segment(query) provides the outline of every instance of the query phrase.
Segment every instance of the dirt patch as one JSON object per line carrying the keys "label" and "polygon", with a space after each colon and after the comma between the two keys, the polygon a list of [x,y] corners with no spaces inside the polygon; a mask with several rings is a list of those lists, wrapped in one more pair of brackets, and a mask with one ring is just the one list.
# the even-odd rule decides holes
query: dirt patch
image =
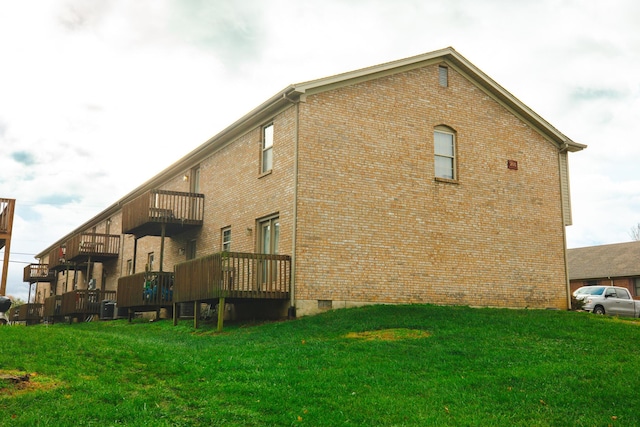
{"label": "dirt patch", "polygon": [[346,338],[359,339],[369,341],[377,340],[382,341],[392,341],[416,339],[421,339],[429,337],[431,335],[428,331],[400,328],[394,329],[387,329],[371,331],[357,332],[351,332],[345,335]]}
{"label": "dirt patch", "polygon": [[50,378],[47,377],[34,372],[33,373],[29,373],[13,370],[0,370],[0,394],[6,396],[10,396],[32,392],[39,390],[47,390],[52,389],[58,386],[58,384]]}

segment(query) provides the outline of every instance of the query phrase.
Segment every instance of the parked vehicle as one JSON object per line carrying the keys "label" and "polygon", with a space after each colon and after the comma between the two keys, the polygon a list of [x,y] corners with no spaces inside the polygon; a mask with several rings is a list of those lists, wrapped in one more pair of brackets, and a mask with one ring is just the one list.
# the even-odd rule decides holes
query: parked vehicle
{"label": "parked vehicle", "polygon": [[6,297],[2,296],[0,296],[0,325],[5,325],[9,323],[9,320],[7,316],[6,317],[6,312],[8,312],[10,308],[12,303],[10,299]]}
{"label": "parked vehicle", "polygon": [[628,289],[620,287],[610,286],[591,286],[578,289],[573,296],[578,300],[584,302],[583,309],[596,314],[604,314],[628,317],[640,317],[640,301],[635,301],[632,297]]}

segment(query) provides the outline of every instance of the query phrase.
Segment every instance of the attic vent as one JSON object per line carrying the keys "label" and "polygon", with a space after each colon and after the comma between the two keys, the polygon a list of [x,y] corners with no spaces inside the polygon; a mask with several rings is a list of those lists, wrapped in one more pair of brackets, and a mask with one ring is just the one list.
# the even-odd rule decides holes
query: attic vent
{"label": "attic vent", "polygon": [[439,82],[440,86],[444,87],[448,87],[448,68],[444,66],[439,66]]}

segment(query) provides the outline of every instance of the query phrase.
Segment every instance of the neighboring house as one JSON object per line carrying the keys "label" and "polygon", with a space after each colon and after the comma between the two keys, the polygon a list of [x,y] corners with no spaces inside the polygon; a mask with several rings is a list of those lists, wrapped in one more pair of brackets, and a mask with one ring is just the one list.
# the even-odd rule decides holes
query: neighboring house
{"label": "neighboring house", "polygon": [[567,253],[568,257],[569,272],[571,292],[582,286],[599,285],[617,286],[627,288],[635,298],[640,297],[640,241],[579,248],[568,249]]}
{"label": "neighboring house", "polygon": [[215,301],[223,292],[238,312],[247,315],[307,315],[334,308],[376,303],[422,303],[567,309],[569,303],[565,248],[565,227],[571,220],[567,153],[585,149],[558,131],[453,49],[442,50],[287,87],[205,143],[36,256],[53,274],[50,282],[40,281],[38,295],[47,296],[44,312],[83,318],[102,300],[117,298],[118,306],[134,311],[157,310],[196,301]]}

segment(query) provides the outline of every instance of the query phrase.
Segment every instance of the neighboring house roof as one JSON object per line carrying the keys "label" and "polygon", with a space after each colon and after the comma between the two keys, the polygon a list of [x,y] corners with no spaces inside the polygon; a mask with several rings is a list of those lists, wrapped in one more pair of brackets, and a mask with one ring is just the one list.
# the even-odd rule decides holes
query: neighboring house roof
{"label": "neighboring house roof", "polygon": [[105,220],[119,210],[123,205],[149,190],[156,188],[170,177],[181,174],[203,159],[230,143],[243,134],[259,126],[279,112],[290,106],[291,102],[304,101],[307,96],[434,64],[446,64],[459,72],[507,109],[530,125],[562,152],[575,152],[584,149],[586,145],[572,141],[480,70],[451,47],[444,49],[345,73],[288,86],[260,105],[154,177],[147,181],[93,218],[37,255],[41,257],[57,246],[63,243],[79,231],[85,230]]}
{"label": "neighboring house roof", "polygon": [[621,277],[640,276],[640,241],[633,241],[633,242],[578,248],[568,249],[567,252],[570,280],[587,279],[595,279]]}

